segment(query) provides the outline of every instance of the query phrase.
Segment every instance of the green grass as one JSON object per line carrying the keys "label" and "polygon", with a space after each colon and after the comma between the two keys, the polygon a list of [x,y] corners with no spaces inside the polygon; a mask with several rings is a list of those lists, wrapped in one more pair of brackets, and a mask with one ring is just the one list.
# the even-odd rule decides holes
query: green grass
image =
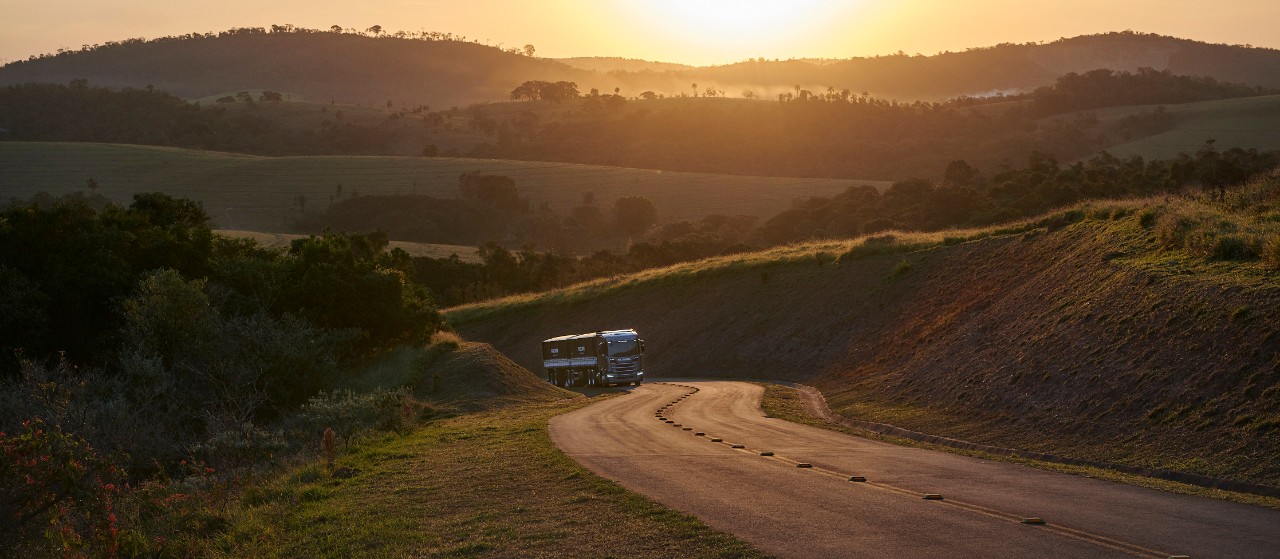
{"label": "green grass", "polygon": [[406,436],[389,436],[369,442],[340,457],[337,466],[357,469],[359,473],[348,479],[332,479],[317,462],[247,491],[225,535],[217,542],[218,556],[268,558],[425,557],[763,557],[754,547],[707,527],[695,518],[661,506],[588,472],[556,449],[545,428],[550,417],[586,405],[584,398],[572,401],[517,407],[437,421]]}
{"label": "green grass", "polygon": [[697,219],[709,214],[737,214],[769,217],[783,210],[797,197],[832,196],[857,183],[886,187],[888,183],[869,181],[703,174],[558,163],[450,158],[359,156],[263,157],[173,148],[108,144],[0,142],[0,199],[26,198],[40,192],[58,195],[86,190],[87,179],[93,178],[100,187],[96,192],[118,203],[128,203],[136,192],[159,191],[201,202],[218,228],[286,233],[303,213],[295,198],[306,197],[305,213],[322,212],[334,199],[354,195],[417,194],[455,198],[459,174],[477,170],[513,177],[522,194],[537,207],[544,203],[562,214],[580,204],[585,193],[594,193],[596,204],[607,207],[621,196],[642,195],[654,202],[662,221]]}
{"label": "green grass", "polygon": [[[770,383],[760,383],[765,389],[761,405],[766,415],[788,421],[897,445],[925,449],[1002,462],[1018,464],[1039,469],[1099,479],[1176,493],[1205,497],[1271,508],[1280,509],[1280,499],[1203,487],[1088,466],[1068,465],[994,454],[933,444],[836,425],[805,413],[797,389]],[[924,415],[936,415],[933,411],[920,409],[896,408],[891,416],[901,418]],[[891,418],[876,413],[870,420],[893,424]]]}
{"label": "green grass", "polygon": [[[1173,126],[1165,132],[1107,148],[1108,152],[1120,157],[1139,156],[1149,159],[1172,159],[1179,153],[1194,153],[1203,146],[1206,140],[1213,139],[1220,150],[1234,147],[1255,148],[1261,151],[1280,150],[1280,134],[1275,133],[1280,127],[1280,95],[1254,97],[1210,101],[1195,103],[1164,105],[1166,112],[1174,118]],[[1093,111],[1102,123],[1117,120],[1123,117],[1153,110],[1155,106],[1114,107]]]}

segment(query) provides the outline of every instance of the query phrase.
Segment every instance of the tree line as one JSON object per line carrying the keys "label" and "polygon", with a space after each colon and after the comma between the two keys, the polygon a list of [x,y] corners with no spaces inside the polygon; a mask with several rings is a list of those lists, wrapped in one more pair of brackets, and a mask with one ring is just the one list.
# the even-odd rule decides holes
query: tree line
{"label": "tree line", "polygon": [[[1234,148],[1221,151],[1208,142],[1200,151],[1170,160],[1121,159],[1104,153],[1084,161],[1065,164],[1052,155],[1033,152],[1022,166],[984,170],[957,159],[946,165],[939,179],[914,178],[895,182],[883,191],[868,185],[853,185],[836,196],[796,199],[790,207],[762,222],[753,216],[708,215],[698,220],[659,224],[654,213],[634,208],[623,211],[623,198],[614,207],[613,227],[600,228],[599,211],[590,205],[579,206],[565,216],[511,202],[512,213],[479,213],[475,202],[419,198],[370,196],[349,201],[369,210],[360,221],[326,221],[331,226],[351,226],[358,230],[388,229],[396,235],[419,233],[423,242],[460,242],[466,239],[441,232],[455,222],[469,238],[485,237],[477,264],[456,258],[413,257],[412,280],[427,286],[442,304],[455,305],[506,295],[552,289],[587,280],[795,242],[869,235],[891,230],[928,231],[993,225],[1044,214],[1052,209],[1092,199],[1111,199],[1177,193],[1191,187],[1218,194],[1280,164],[1278,155]],[[503,177],[488,177],[504,187],[502,199],[521,200],[513,180]],[[638,219],[624,227],[624,215]],[[485,232],[476,228],[487,222],[491,227]],[[454,221],[435,218],[436,213]]]}
{"label": "tree line", "polygon": [[1110,146],[1166,131],[1174,119],[1160,106],[1105,123],[1086,110],[1113,106],[1170,104],[1271,94],[1280,91],[1144,69],[1134,73],[1103,70],[1062,76],[1056,83],[1027,94],[984,98],[962,97],[943,102],[901,103],[834,87],[814,92],[799,85],[778,94],[774,103],[719,99],[635,101],[602,102],[613,96],[586,95],[576,102],[578,110],[552,122],[500,116],[490,128],[494,142],[476,149],[476,154],[493,157],[735,174],[832,177],[909,176],[919,169],[941,169],[953,158],[990,168],[1023,160],[1031,152],[1053,153],[1064,159],[1085,158]]}
{"label": "tree line", "polygon": [[[360,155],[405,153],[404,146],[420,145],[413,155],[441,155],[437,142],[450,144],[447,154],[735,174],[830,177],[901,177],[919,173],[919,169],[942,169],[954,158],[985,168],[1022,161],[1033,151],[1052,153],[1065,160],[1089,157],[1113,145],[1160,133],[1173,124],[1173,117],[1160,104],[1261,95],[1270,90],[1144,69],[1135,73],[1100,70],[1063,76],[1054,84],[1021,96],[963,97],[936,103],[899,103],[836,87],[814,92],[797,85],[772,102],[721,99],[658,98],[649,91],[629,99],[620,93],[580,92],[576,82],[528,80],[510,92],[528,110],[512,110],[510,105],[485,105],[434,112],[423,106],[388,111],[384,118],[345,119],[340,109],[316,108],[325,114],[318,124],[298,124],[255,104],[248,91],[211,107],[199,107],[157,90],[108,90],[77,80],[67,85],[31,84],[0,88],[0,127],[6,140],[89,141],[161,145],[271,155],[349,154]],[[1102,122],[1090,109],[1127,104],[1156,104],[1154,108]],[[267,106],[281,94],[272,90],[261,95]],[[229,110],[229,105],[249,105],[249,110]]]}

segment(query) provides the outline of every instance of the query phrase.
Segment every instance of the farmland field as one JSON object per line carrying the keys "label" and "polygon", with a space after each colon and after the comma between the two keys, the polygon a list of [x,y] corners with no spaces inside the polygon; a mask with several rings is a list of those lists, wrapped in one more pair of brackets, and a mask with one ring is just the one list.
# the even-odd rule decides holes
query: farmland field
{"label": "farmland field", "polygon": [[661,221],[699,218],[708,214],[740,214],[767,217],[787,208],[795,198],[833,195],[852,185],[870,184],[884,189],[888,183],[847,179],[759,177],[659,171],[574,164],[475,159],[367,156],[266,157],[173,148],[111,144],[0,142],[0,195],[1,199],[26,198],[43,191],[55,196],[85,190],[90,177],[98,184],[98,193],[118,203],[127,203],[135,192],[159,191],[201,202],[218,228],[270,232],[293,232],[292,225],[302,214],[322,211],[341,196],[414,194],[454,198],[459,174],[473,171],[510,176],[535,208],[544,204],[561,213],[580,203],[584,194],[594,193],[596,204],[607,206],[621,196],[643,195],[655,203]]}
{"label": "farmland field", "polygon": [[[1280,95],[1273,95],[1182,104],[1164,105],[1165,110],[1174,118],[1172,127],[1165,132],[1110,147],[1107,151],[1119,157],[1140,156],[1150,159],[1170,159],[1181,153],[1194,154],[1209,139],[1215,140],[1215,146],[1220,150],[1236,147],[1255,148],[1261,151],[1280,150],[1280,108]],[[1100,121],[1115,120],[1130,115],[1153,110],[1154,106],[1120,107],[1094,110]]]}
{"label": "farmland field", "polygon": [[[402,241],[390,241],[388,249],[400,248],[406,251],[410,256],[417,257],[447,258],[456,253],[461,261],[477,263],[481,261],[477,247],[459,245],[433,244]],[[287,247],[294,239],[303,238],[308,235],[237,230],[213,230],[217,234],[227,237],[245,239],[253,239],[263,246],[274,248]]]}

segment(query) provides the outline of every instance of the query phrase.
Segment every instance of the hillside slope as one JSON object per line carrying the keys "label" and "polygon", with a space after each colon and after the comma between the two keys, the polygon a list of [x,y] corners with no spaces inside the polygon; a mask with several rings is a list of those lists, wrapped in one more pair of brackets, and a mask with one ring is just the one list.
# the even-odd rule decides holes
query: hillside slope
{"label": "hillside slope", "polygon": [[1221,81],[1268,87],[1280,87],[1280,50],[1232,45],[1222,45],[1151,34],[1115,32],[1061,39],[1047,43],[1006,44],[930,55],[898,53],[894,55],[817,61],[752,59],[732,64],[661,72],[644,68],[633,71],[626,65],[592,67],[616,70],[609,75],[625,82],[624,90],[652,89],[658,93],[690,92],[690,82],[698,83],[700,90],[712,85],[735,97],[744,89],[750,89],[762,98],[772,98],[780,93],[794,92],[794,85],[820,92],[828,87],[868,93],[881,98],[940,100],[961,96],[986,96],[999,93],[1025,92],[1054,82],[1057,77],[1070,72],[1081,73],[1100,68],[1129,71],[1145,68],[1168,70],[1177,75],[1204,76]]}
{"label": "hillside slope", "polygon": [[414,391],[416,396],[450,409],[469,411],[483,410],[522,404],[539,403],[578,397],[575,393],[553,386],[497,351],[490,344],[462,341],[429,354],[418,365],[425,372]]}
{"label": "hillside slope", "polygon": [[[450,310],[448,319],[469,338],[489,342],[524,366],[537,370],[539,339],[569,332],[634,326],[647,338],[649,374],[753,377],[804,381],[822,388],[837,413],[987,444],[1280,484],[1280,331],[1280,232],[1275,225],[1280,177],[1255,184],[1254,203],[1237,214],[1203,202],[1153,200],[1084,208],[1005,230],[832,242],[709,261],[524,298]],[[1234,241],[1273,251],[1265,262],[1204,259]]]}
{"label": "hillside slope", "polygon": [[716,89],[736,98],[746,89],[767,100],[798,85],[818,92],[830,87],[887,98],[935,100],[1029,90],[1050,84],[1062,74],[1103,68],[1132,71],[1143,67],[1255,86],[1280,87],[1280,50],[1212,44],[1178,38],[1128,32],[1082,36],[1045,43],[1005,44],[926,56],[902,54],[834,60],[752,60],[719,66],[693,67],[669,63],[588,57],[562,60],[535,58],[461,40],[427,40],[299,30],[266,33],[262,30],[240,29],[215,34],[198,34],[145,41],[136,39],[14,62],[0,68],[0,85],[35,82],[64,84],[79,78],[99,86],[143,88],[149,85],[188,99],[252,90],[276,90],[310,101],[403,106],[426,104],[438,109],[477,102],[507,99],[512,89],[527,80],[574,81],[584,94],[593,87],[608,93],[618,86],[628,98],[647,90],[670,96]]}
{"label": "hillside slope", "polygon": [[34,82],[63,83],[82,78],[98,86],[143,88],[148,86],[190,99],[247,90],[275,90],[318,102],[335,102],[383,106],[390,100],[397,106],[428,105],[441,108],[481,101],[507,99],[512,88],[528,79],[583,81],[591,74],[553,60],[518,55],[493,47],[456,40],[427,41],[386,36],[378,38],[348,33],[292,32],[237,32],[233,30],[214,36],[177,37],[146,41],[130,41],[26,61],[13,62],[0,69],[0,85]]}
{"label": "hillside slope", "polygon": [[[83,143],[0,142],[0,200],[30,197],[42,191],[55,196],[85,190],[88,179],[95,179],[100,194],[115,202],[127,204],[134,193],[155,191],[199,201],[219,228],[271,232],[293,232],[292,224],[304,214],[320,211],[342,197],[366,195],[417,194],[449,198],[458,196],[458,175],[475,171],[512,177],[522,195],[536,206],[545,203],[560,213],[582,203],[583,194],[592,193],[597,204],[606,207],[622,196],[645,196],[654,203],[662,220],[698,219],[710,213],[768,217],[786,208],[795,198],[834,195],[855,184],[871,184],[884,189],[886,182],[777,177],[754,177],[539,162],[454,158],[339,156],[264,157],[175,148]],[[304,206],[297,203],[299,196],[306,198]]]}

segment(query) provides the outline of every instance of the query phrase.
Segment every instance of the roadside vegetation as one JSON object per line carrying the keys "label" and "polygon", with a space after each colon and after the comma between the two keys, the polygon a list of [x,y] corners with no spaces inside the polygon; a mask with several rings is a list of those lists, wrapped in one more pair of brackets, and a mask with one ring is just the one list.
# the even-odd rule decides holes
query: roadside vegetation
{"label": "roadside vegetation", "polygon": [[374,440],[337,458],[337,466],[359,472],[351,478],[332,480],[318,464],[307,465],[248,491],[214,555],[233,557],[461,557],[689,557],[728,558],[765,556],[747,544],[714,531],[691,516],[669,510],[590,473],[555,449],[545,427],[549,417],[587,404],[579,400],[522,405],[474,413],[434,422],[408,435]]}
{"label": "roadside vegetation", "polygon": [[130,206],[100,205],[81,195],[45,203],[20,202],[0,211],[0,414],[0,537],[5,555],[188,555],[202,531],[216,531],[225,518],[219,511],[241,481],[313,448],[323,430],[336,431],[342,445],[366,430],[407,430],[432,412],[401,387],[358,394],[333,388],[340,378],[392,347],[423,342],[443,325],[427,291],[404,278],[405,253],[384,253],[378,237],[334,234],[298,240],[285,252],[211,235],[205,213],[192,202],[154,193],[138,195]]}

